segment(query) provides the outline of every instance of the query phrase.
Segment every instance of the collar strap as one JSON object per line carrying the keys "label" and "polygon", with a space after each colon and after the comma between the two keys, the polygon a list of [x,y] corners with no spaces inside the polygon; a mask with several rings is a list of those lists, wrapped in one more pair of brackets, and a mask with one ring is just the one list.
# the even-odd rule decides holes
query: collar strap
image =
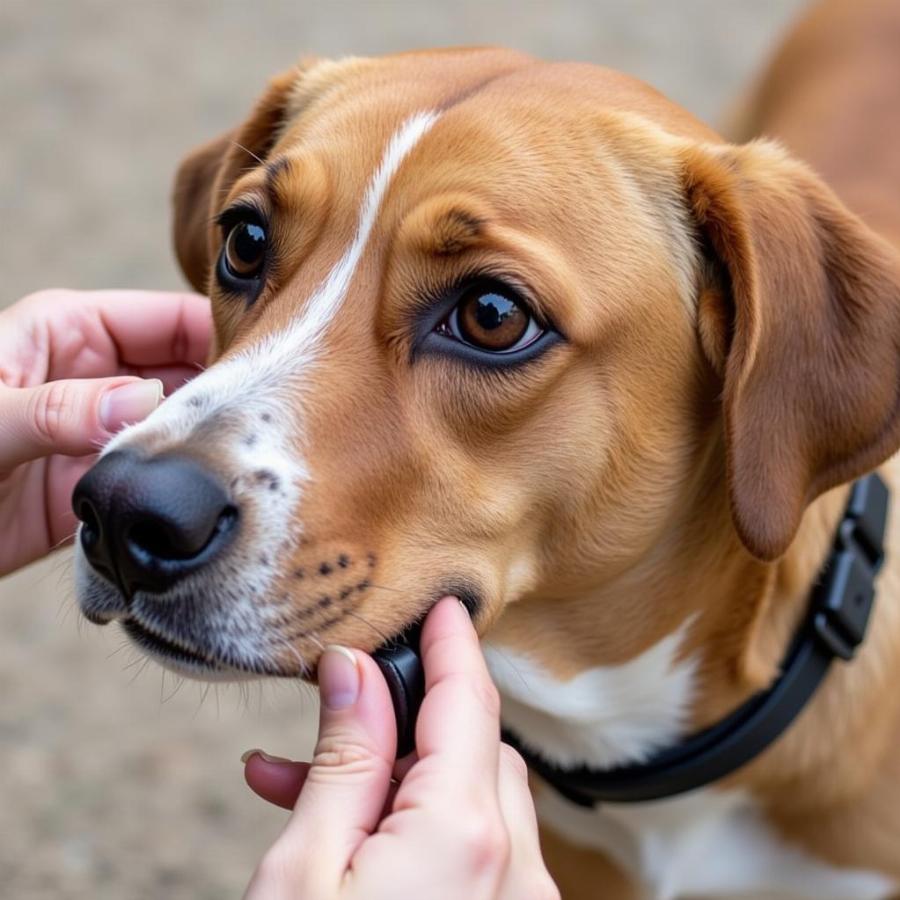
{"label": "collar strap", "polygon": [[811,593],[808,615],[801,624],[783,663],[781,675],[768,690],[758,693],[723,720],[641,763],[603,770],[586,767],[562,768],[549,762],[523,744],[516,735],[504,730],[504,740],[513,745],[523,756],[531,769],[560,793],[578,805],[590,807],[600,802],[627,803],[662,799],[702,787],[728,775],[758,756],[792,724],[821,684],[835,658],[850,660],[864,639],[875,597],[874,579],[883,562],[889,491],[878,474],[871,474],[854,483],[844,516],[838,527],[833,548]]}

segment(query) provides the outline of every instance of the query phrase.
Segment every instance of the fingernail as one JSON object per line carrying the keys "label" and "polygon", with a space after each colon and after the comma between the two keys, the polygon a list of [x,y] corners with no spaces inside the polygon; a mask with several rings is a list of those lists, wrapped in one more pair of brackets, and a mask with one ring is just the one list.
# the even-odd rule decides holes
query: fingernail
{"label": "fingernail", "polygon": [[336,711],[347,708],[356,702],[359,693],[360,683],[359,672],[355,656],[352,651],[345,647],[337,645],[330,645],[325,648],[318,665],[318,679],[322,701],[328,709]]}
{"label": "fingernail", "polygon": [[288,763],[292,761],[289,759],[269,754],[263,750],[258,748],[246,750],[241,756],[241,762],[246,764],[251,757],[258,754],[264,760],[271,763]]}
{"label": "fingernail", "polygon": [[100,402],[100,418],[103,426],[109,433],[114,433],[127,424],[141,421],[157,408],[163,399],[163,383],[157,379],[146,379],[140,381],[132,382],[113,389],[103,395]]}

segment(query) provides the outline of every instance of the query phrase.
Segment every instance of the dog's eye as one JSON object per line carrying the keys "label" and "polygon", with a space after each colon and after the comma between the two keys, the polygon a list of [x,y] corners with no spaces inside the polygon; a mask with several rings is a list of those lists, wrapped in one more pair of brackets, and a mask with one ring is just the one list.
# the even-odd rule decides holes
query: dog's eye
{"label": "dog's eye", "polygon": [[257,221],[247,220],[239,220],[231,227],[227,235],[223,252],[223,258],[229,274],[234,278],[240,280],[247,280],[255,278],[262,268],[265,258],[267,246],[267,235],[264,226]]}
{"label": "dog's eye", "polygon": [[466,289],[446,319],[439,325],[438,332],[481,350],[493,353],[511,353],[525,348],[540,338],[545,332],[519,298],[512,292],[497,286],[476,285]]}

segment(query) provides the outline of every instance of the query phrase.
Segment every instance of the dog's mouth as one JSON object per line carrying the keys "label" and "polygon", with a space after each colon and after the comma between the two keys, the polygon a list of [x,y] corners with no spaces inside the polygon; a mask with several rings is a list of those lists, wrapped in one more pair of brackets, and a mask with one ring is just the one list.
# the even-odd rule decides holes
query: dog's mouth
{"label": "dog's mouth", "polygon": [[[295,645],[295,635],[283,634],[277,629],[267,628],[263,620],[243,638],[232,628],[212,627],[198,628],[197,622],[187,631],[160,620],[147,602],[123,603],[111,608],[82,606],[82,612],[89,621],[102,626],[115,621],[121,625],[131,644],[140,652],[176,674],[197,680],[216,681],[256,678],[301,678],[315,683],[317,656],[312,642],[309,647]],[[420,604],[406,624],[369,651],[378,659],[395,659],[402,647],[418,656],[422,623],[428,610],[439,597],[450,593],[460,596],[471,614],[477,608],[474,592],[456,589],[435,592],[433,601]]]}
{"label": "dog's mouth", "polygon": [[122,621],[122,626],[128,636],[138,647],[149,655],[162,658],[169,663],[173,663],[193,669],[204,668],[225,669],[220,665],[206,656],[188,648],[147,629],[133,618],[129,618]]}
{"label": "dog's mouth", "polygon": [[[302,671],[285,671],[256,659],[252,660],[225,658],[211,650],[198,649],[143,624],[134,617],[130,616],[117,619],[130,640],[139,650],[165,667],[179,674],[201,679],[212,679],[250,677],[302,677],[315,682],[315,666],[304,667]],[[417,649],[422,623],[418,620],[374,650],[374,655],[394,653],[401,645]]]}
{"label": "dog's mouth", "polygon": [[132,616],[118,619],[127,636],[138,649],[164,667],[180,675],[199,680],[214,681],[266,677],[295,677],[302,673],[283,670],[264,660],[226,657],[212,650],[195,648],[145,625]]}

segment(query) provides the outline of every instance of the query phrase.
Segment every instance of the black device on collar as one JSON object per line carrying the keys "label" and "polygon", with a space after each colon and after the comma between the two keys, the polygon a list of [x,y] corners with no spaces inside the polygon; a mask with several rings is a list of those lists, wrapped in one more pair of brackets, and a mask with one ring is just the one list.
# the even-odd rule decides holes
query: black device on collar
{"label": "black device on collar", "polygon": [[642,763],[604,770],[585,767],[564,768],[548,762],[506,729],[502,737],[522,754],[529,767],[561,794],[578,805],[590,807],[603,802],[630,803],[667,798],[708,785],[742,767],[769,746],[791,725],[821,684],[835,658],[850,660],[864,639],[875,597],[874,579],[883,562],[889,495],[887,487],[878,474],[871,474],[854,483],[844,516],[838,527],[834,544],[811,594],[809,610],[785,658],[780,676],[769,689],[754,696],[723,720]]}

